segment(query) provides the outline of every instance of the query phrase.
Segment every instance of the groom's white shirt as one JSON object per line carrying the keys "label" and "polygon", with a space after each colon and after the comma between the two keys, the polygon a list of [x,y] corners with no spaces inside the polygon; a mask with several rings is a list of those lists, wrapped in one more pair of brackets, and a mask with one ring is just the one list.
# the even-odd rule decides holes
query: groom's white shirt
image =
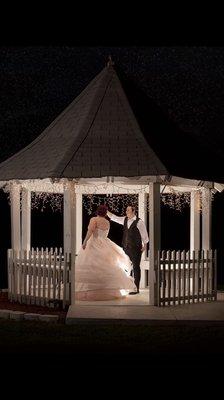
{"label": "groom's white shirt", "polygon": [[[139,230],[141,237],[143,243],[145,244],[149,242],[149,239],[145,224],[144,223],[140,218],[137,224],[137,227]],[[126,217],[120,217],[113,214],[112,213],[111,220],[120,224],[123,225]],[[132,218],[127,220],[127,224],[128,228],[129,229],[133,221],[137,219],[136,215]]]}

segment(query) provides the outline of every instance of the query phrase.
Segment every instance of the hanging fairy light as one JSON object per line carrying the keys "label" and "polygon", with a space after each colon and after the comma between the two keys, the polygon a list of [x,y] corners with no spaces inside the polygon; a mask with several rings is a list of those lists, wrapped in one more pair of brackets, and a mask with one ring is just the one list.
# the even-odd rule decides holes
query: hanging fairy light
{"label": "hanging fairy light", "polygon": [[[115,183],[83,184],[78,184],[75,181],[75,192],[82,195],[83,205],[89,215],[93,213],[100,204],[107,204],[110,211],[117,213],[125,214],[125,210],[128,205],[133,205],[138,213],[138,195],[142,193],[146,194],[146,208],[148,212],[150,207],[151,185],[143,185],[137,188],[127,185],[123,186]],[[23,188],[31,191],[31,209],[39,209],[43,212],[48,206],[54,211],[62,212],[63,208],[63,194],[65,190],[69,190],[69,179],[61,179],[36,180],[16,181],[7,181],[2,187],[8,198],[10,204],[10,191],[13,184],[19,184]],[[209,195],[213,202],[214,197],[214,193],[203,188],[198,188],[197,190],[186,192],[175,190],[176,188],[166,185],[166,193],[163,192],[165,185],[161,193],[161,200],[164,205],[180,212],[186,207],[190,207],[191,197],[191,193],[194,197],[195,193],[199,194],[199,210],[205,209],[209,203],[207,198]]]}
{"label": "hanging fairy light", "polygon": [[54,194],[50,193],[44,193],[40,192],[36,193],[37,192],[31,192],[31,209],[39,209],[42,213],[45,209],[50,207],[54,212],[62,212],[63,208],[63,194],[57,194],[59,193]]}
{"label": "hanging fairy light", "polygon": [[191,197],[189,192],[177,192],[173,191],[170,193],[166,193],[161,195],[161,200],[164,205],[169,207],[170,208],[180,212],[184,210],[184,208],[189,207],[190,205]]}
{"label": "hanging fairy light", "polygon": [[[62,212],[63,208],[63,193],[55,193],[55,191],[60,189],[55,187],[55,184],[45,184],[46,188],[44,188],[44,184],[42,184],[43,188],[43,192],[38,190],[40,190],[37,183],[35,187],[35,180],[34,180],[24,182],[22,188],[27,189],[31,192],[31,210],[37,209],[43,212],[46,208],[51,208],[55,212]],[[1,187],[6,194],[9,205],[11,204],[10,192],[13,184],[16,182],[10,181]],[[22,211],[22,192],[20,192],[20,208]],[[60,190],[61,192],[61,185]]]}
{"label": "hanging fairy light", "polygon": [[106,204],[108,208],[111,212],[125,214],[126,207],[131,205],[135,207],[137,212],[138,212],[138,195],[136,194],[115,194],[111,195],[105,194],[100,195],[98,194],[89,194],[87,195],[83,195],[82,203],[88,214],[90,215],[94,213],[99,205],[104,204]]}

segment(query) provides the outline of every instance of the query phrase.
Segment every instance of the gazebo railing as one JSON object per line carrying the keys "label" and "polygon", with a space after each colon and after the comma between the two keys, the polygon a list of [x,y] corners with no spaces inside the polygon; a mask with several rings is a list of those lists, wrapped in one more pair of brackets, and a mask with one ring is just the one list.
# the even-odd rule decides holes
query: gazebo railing
{"label": "gazebo railing", "polygon": [[[8,251],[8,294],[10,301],[17,301],[24,304],[31,304],[44,306],[55,305],[59,304],[63,308],[71,304],[71,253],[62,254],[62,249],[37,249],[29,251],[17,251],[10,249]],[[157,289],[158,306],[178,305],[217,300],[217,251],[211,250],[207,251],[164,251],[158,252]]]}
{"label": "gazebo railing", "polygon": [[61,249],[34,249],[30,251],[17,251],[10,249],[8,251],[8,294],[10,301],[17,301],[26,304],[32,304],[44,306],[57,305],[57,304],[64,308],[71,303],[71,254],[67,253],[63,254]]}
{"label": "gazebo railing", "polygon": [[206,251],[202,250],[200,251],[174,251],[161,251],[158,255],[158,271],[157,275],[158,295],[158,306],[189,304],[197,302],[212,301],[217,300],[217,250],[210,250]]}

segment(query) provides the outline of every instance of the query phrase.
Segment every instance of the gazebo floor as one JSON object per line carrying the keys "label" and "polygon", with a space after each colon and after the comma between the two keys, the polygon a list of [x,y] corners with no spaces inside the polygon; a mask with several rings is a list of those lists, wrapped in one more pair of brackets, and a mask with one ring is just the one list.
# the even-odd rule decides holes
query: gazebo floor
{"label": "gazebo floor", "polygon": [[74,324],[84,320],[89,321],[94,321],[98,320],[105,321],[111,320],[142,321],[153,323],[176,323],[194,321],[194,322],[199,321],[213,321],[224,323],[224,297],[218,295],[218,301],[208,302],[203,302],[192,304],[186,304],[162,307],[150,306],[148,301],[149,295],[148,289],[143,289],[139,295],[129,296],[125,299],[121,300],[104,302],[99,301],[89,302],[80,301],[70,306],[66,318],[66,324]]}
{"label": "gazebo floor", "polygon": [[144,305],[148,305],[149,303],[149,289],[140,289],[140,293],[135,295],[128,295],[122,299],[113,300],[105,301],[76,301],[76,305],[107,305],[123,306]]}

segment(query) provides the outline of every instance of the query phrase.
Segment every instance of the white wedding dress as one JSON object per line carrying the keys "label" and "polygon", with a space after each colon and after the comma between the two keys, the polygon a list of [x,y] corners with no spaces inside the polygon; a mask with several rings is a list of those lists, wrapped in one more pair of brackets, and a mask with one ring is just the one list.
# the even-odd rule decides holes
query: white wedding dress
{"label": "white wedding dress", "polygon": [[75,298],[79,300],[86,300],[88,301],[120,299],[125,297],[128,293],[128,291],[133,291],[137,289],[131,276],[130,277],[131,263],[130,258],[126,255],[122,248],[117,245],[107,237],[109,229],[102,229],[96,228],[92,235],[88,241],[85,250],[81,249],[76,259],[75,268]]}

